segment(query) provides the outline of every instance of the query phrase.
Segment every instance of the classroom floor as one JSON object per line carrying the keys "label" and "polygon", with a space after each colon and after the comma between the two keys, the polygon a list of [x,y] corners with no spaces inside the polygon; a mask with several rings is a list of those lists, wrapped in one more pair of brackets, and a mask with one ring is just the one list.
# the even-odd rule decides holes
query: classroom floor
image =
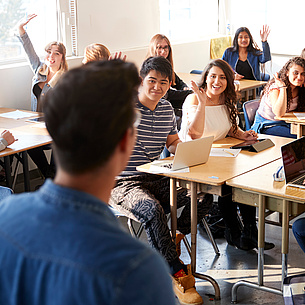
{"label": "classroom floor", "polygon": [[[204,273],[214,278],[220,286],[221,300],[217,301],[213,299],[214,290],[211,284],[200,279],[196,279],[196,284],[197,290],[204,300],[204,305],[216,305],[231,304],[231,289],[234,283],[240,280],[257,281],[257,250],[245,251],[237,249],[227,244],[224,238],[215,239],[220,251],[220,256],[216,255],[205,231],[198,225],[197,244],[197,272]],[[281,284],[281,228],[276,226],[266,224],[266,240],[271,241],[275,244],[275,248],[265,252],[264,261],[265,259],[264,280],[265,285],[279,289]],[[280,305],[285,304],[281,296],[242,286],[238,288],[237,299],[239,305],[259,304]],[[288,258],[288,274],[291,275],[305,272],[305,255],[296,242],[290,229],[290,246]],[[42,179],[37,175],[31,178],[31,186],[32,190],[43,183]],[[182,242],[182,253],[180,258],[186,263],[190,263],[190,259],[187,250]],[[18,183],[15,188],[15,192],[23,192],[23,187],[22,183]],[[126,218],[121,216],[120,220],[127,231]],[[145,231],[141,237],[141,241],[146,242]],[[190,235],[186,237],[190,240]]]}

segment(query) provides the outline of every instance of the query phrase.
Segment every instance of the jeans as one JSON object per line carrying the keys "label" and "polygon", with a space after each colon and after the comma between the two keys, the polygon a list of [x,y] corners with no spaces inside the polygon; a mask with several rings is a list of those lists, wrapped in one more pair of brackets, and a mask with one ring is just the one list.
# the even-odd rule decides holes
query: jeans
{"label": "jeans", "polygon": [[297,220],[296,220],[293,225],[292,228],[294,235],[298,243],[302,249],[305,254],[305,218],[301,218]]}

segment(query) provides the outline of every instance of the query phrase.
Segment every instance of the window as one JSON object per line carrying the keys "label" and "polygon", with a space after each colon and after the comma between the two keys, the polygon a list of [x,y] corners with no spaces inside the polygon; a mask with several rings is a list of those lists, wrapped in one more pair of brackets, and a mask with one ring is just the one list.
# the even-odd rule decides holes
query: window
{"label": "window", "polygon": [[219,0],[159,0],[160,12],[160,32],[165,35],[173,42],[199,40],[203,38],[209,37],[217,35],[219,31],[218,5]]}
{"label": "window", "polygon": [[[75,54],[76,44],[75,0],[66,1],[58,0],[1,0],[0,7],[0,64],[4,64],[21,61],[25,59],[25,55],[22,47],[19,41],[14,34],[18,32],[17,25],[20,19],[25,18],[26,14],[33,13],[37,14],[37,17],[30,21],[26,28],[38,56],[44,56],[44,48],[50,41],[61,41],[67,46],[67,55],[71,55],[74,50]],[[70,16],[71,10],[71,6],[73,9],[73,16]],[[73,26],[73,33],[70,31]],[[70,39],[72,34],[74,39]]]}

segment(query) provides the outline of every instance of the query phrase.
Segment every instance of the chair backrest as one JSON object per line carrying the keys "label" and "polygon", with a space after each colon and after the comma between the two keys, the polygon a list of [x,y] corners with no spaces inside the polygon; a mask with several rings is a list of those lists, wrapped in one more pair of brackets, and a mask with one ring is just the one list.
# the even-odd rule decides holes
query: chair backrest
{"label": "chair backrest", "polygon": [[256,112],[259,106],[260,100],[258,99],[253,100],[247,101],[243,103],[243,108],[245,123],[246,130],[249,130],[253,124]]}
{"label": "chair backrest", "polygon": [[9,187],[0,186],[0,201],[4,199],[12,194],[13,194],[13,193],[12,189],[8,188]]}

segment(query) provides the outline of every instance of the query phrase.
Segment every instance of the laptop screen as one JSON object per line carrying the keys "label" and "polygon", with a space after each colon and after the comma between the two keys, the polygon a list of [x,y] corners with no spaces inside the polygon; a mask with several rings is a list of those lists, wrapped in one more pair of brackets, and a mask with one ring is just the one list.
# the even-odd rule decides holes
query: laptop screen
{"label": "laptop screen", "polygon": [[282,157],[284,170],[286,179],[286,183],[288,183],[292,180],[305,173],[305,137],[296,140],[292,142],[281,147]]}

